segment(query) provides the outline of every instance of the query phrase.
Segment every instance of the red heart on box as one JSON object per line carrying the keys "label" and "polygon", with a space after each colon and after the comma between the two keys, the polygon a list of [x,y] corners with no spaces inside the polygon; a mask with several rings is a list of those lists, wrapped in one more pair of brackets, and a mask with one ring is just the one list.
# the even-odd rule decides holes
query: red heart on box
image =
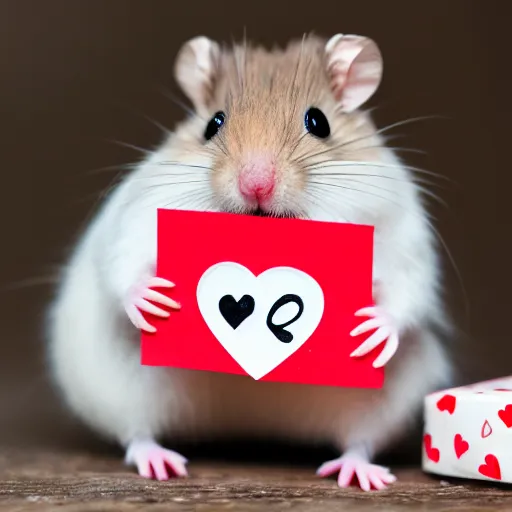
{"label": "red heart on box", "polygon": [[456,404],[456,397],[452,395],[447,394],[442,397],[437,403],[437,408],[441,411],[448,411],[450,415],[451,413],[452,415],[455,410]]}
{"label": "red heart on box", "polygon": [[499,462],[497,458],[493,454],[488,454],[485,458],[485,464],[480,465],[478,470],[482,475],[492,479],[501,480],[501,471]]}
{"label": "red heart on box", "polygon": [[436,463],[439,462],[440,458],[440,453],[439,449],[432,447],[432,436],[429,434],[425,434],[424,437],[424,444],[427,456],[430,460]]}
{"label": "red heart on box", "polygon": [[461,434],[456,434],[456,435],[454,439],[454,447],[457,458],[460,459],[461,456],[468,451],[469,447],[469,443],[462,438]]}
{"label": "red heart on box", "polygon": [[508,404],[504,409],[498,411],[498,415],[503,422],[507,427],[507,428],[511,428],[512,426],[512,404]]}

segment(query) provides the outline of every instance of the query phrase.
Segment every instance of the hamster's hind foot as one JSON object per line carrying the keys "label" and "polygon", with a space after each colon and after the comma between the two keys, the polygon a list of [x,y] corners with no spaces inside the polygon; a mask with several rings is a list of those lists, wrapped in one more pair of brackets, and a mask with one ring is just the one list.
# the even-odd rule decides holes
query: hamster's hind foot
{"label": "hamster's hind foot", "polygon": [[175,301],[162,293],[153,289],[156,288],[174,288],[174,283],[159,277],[145,277],[131,289],[124,303],[124,308],[130,320],[136,328],[152,333],[156,332],[156,328],[149,323],[144,316],[143,312],[160,317],[166,318],[170,316],[170,313],[156,304],[165,306],[172,309],[180,309],[181,306]]}
{"label": "hamster's hind foot", "polygon": [[355,478],[358,482],[361,489],[365,491],[369,491],[373,488],[377,490],[383,490],[390,484],[396,481],[396,477],[385,467],[372,464],[358,453],[347,452],[346,454],[338,458],[325,463],[317,470],[317,474],[322,477],[327,477],[339,471],[338,480],[338,485],[343,488],[349,487]]}
{"label": "hamster's hind foot", "polygon": [[154,441],[149,439],[131,441],[126,452],[125,463],[136,466],[140,476],[151,479],[163,480],[167,480],[173,477],[184,477],[188,476],[187,470],[185,466],[188,460],[177,452],[170,450],[164,448]]}

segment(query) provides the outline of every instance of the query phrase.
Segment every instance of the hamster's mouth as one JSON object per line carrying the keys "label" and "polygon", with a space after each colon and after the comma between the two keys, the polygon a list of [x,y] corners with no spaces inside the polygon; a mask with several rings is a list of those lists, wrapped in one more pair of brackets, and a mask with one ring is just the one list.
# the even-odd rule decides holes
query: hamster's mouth
{"label": "hamster's mouth", "polygon": [[275,213],[267,212],[259,208],[250,212],[249,211],[249,215],[260,217],[284,218],[295,218],[298,216],[291,212],[285,212]]}
{"label": "hamster's mouth", "polygon": [[241,214],[246,215],[259,217],[278,218],[286,218],[291,219],[301,217],[296,213],[291,211],[277,212],[272,212],[266,211],[261,208],[259,208],[252,210],[238,211],[230,209],[221,210],[227,213]]}

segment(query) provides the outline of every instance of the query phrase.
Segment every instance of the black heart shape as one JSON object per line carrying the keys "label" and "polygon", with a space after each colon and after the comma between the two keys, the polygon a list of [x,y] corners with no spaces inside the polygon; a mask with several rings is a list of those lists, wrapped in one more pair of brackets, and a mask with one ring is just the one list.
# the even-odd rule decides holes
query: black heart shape
{"label": "black heart shape", "polygon": [[219,310],[224,318],[233,329],[235,329],[247,318],[253,313],[255,306],[255,302],[252,296],[248,295],[245,295],[237,302],[232,295],[224,295],[219,302]]}

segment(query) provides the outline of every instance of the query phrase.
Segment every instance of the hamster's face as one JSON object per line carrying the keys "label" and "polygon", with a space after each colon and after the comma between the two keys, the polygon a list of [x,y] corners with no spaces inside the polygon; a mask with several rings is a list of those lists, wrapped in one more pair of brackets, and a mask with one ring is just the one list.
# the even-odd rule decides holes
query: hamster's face
{"label": "hamster's face", "polygon": [[350,196],[350,180],[344,183],[336,179],[348,162],[354,163],[344,175],[368,174],[367,167],[357,167],[357,162],[379,161],[381,146],[369,117],[356,109],[360,103],[370,96],[380,80],[380,56],[374,44],[365,38],[344,40],[338,36],[327,42],[312,37],[290,44],[286,49],[269,51],[244,45],[225,51],[204,38],[197,38],[183,49],[177,61],[177,79],[196,107],[196,115],[178,127],[175,134],[175,145],[187,152],[187,160],[193,162],[195,156],[208,171],[208,177],[218,210],[261,215],[319,218],[323,212],[329,215],[345,201],[345,214],[350,202],[358,199]]}

